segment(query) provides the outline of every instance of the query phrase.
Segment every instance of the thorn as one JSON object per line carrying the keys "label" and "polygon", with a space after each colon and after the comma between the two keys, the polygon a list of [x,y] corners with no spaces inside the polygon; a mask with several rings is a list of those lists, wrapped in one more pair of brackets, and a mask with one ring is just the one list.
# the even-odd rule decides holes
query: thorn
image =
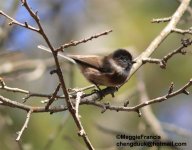
{"label": "thorn", "polygon": [[13,26],[13,21],[12,21],[9,23],[7,24],[11,26],[12,24]]}
{"label": "thorn", "polygon": [[171,85],[169,89],[168,94],[171,94],[173,91],[174,87],[174,83],[172,82],[171,81]]}
{"label": "thorn", "polygon": [[29,23],[25,22],[25,26],[28,28],[28,24]]}
{"label": "thorn", "polygon": [[124,107],[127,107],[129,104],[129,100],[128,100],[124,103]]}
{"label": "thorn", "polygon": [[163,60],[161,60],[159,66],[160,64],[160,66],[162,69],[166,69],[166,62]]}
{"label": "thorn", "polygon": [[139,109],[135,111],[137,112],[139,117],[141,117],[142,114],[140,110]]}
{"label": "thorn", "polygon": [[142,60],[142,64],[146,64],[146,58],[143,58]]}
{"label": "thorn", "polygon": [[56,69],[52,70],[50,72],[51,76],[52,75],[58,72],[57,71]]}
{"label": "thorn", "polygon": [[21,131],[17,131],[16,134],[18,135],[20,132]]}
{"label": "thorn", "polygon": [[22,98],[23,102],[21,103],[25,103],[27,100],[27,98]]}
{"label": "thorn", "polygon": [[44,104],[48,103],[48,100],[42,100],[41,103]]}
{"label": "thorn", "polygon": [[81,136],[85,135],[85,131],[84,130],[80,130],[78,133],[79,136]]}
{"label": "thorn", "polygon": [[191,94],[188,92],[190,91],[185,90],[183,90],[183,93],[187,95]]}
{"label": "thorn", "polygon": [[191,45],[190,39],[181,39],[181,44],[185,47],[189,46],[190,45]]}
{"label": "thorn", "polygon": [[24,103],[29,99],[31,95],[29,94],[27,94],[26,97],[21,98],[23,99],[23,103]]}
{"label": "thorn", "polygon": [[184,55],[188,52],[186,50],[182,50],[179,52],[183,55]]}
{"label": "thorn", "polygon": [[38,15],[38,11],[36,11],[35,13],[36,17]]}
{"label": "thorn", "polygon": [[6,86],[5,83],[1,77],[0,80],[1,88],[4,88]]}
{"label": "thorn", "polygon": [[109,108],[110,104],[108,103],[104,103],[103,108],[101,112],[102,113],[103,113]]}
{"label": "thorn", "polygon": [[103,107],[103,108],[101,112],[102,114],[107,110],[106,107]]}

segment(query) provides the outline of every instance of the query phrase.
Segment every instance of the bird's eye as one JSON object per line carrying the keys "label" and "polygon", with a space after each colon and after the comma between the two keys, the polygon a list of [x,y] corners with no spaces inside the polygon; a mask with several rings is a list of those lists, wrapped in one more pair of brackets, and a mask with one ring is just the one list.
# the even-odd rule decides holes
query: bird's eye
{"label": "bird's eye", "polygon": [[120,59],[124,62],[128,61],[126,59],[126,58],[121,56]]}

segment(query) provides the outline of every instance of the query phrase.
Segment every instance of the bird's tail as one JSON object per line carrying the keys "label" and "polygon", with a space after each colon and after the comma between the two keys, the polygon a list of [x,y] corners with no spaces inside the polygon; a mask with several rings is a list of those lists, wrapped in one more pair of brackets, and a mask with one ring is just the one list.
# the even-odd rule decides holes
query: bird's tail
{"label": "bird's tail", "polygon": [[[60,53],[58,53],[58,57],[59,56],[75,64],[77,63],[71,58]],[[49,48],[42,45],[41,45],[36,46],[40,49],[48,52],[51,53],[51,50]]]}

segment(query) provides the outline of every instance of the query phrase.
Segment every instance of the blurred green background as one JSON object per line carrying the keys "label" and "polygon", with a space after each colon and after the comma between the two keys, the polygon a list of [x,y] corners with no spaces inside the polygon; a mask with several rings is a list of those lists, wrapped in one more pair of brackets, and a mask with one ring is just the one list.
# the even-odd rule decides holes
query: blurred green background
{"label": "blurred green background", "polygon": [[[174,13],[179,4],[176,0],[123,0],[119,1],[111,0],[54,0],[34,0],[29,2],[33,10],[37,10],[44,28],[53,45],[57,47],[72,40],[79,40],[113,28],[113,32],[109,34],[80,45],[66,49],[64,53],[77,54],[98,54],[102,55],[110,53],[118,48],[126,48],[132,52],[135,58],[144,51],[150,43],[160,32],[167,23],[154,24],[150,23],[153,18],[169,17]],[[45,149],[56,150],[67,149],[71,150],[76,149],[85,149],[83,141],[77,134],[77,129],[72,118],[68,112],[60,112],[52,115],[45,113],[41,113],[33,114],[30,120],[28,128],[22,136],[22,145],[24,150],[32,150]],[[133,112],[119,112],[107,111],[102,114],[100,109],[92,106],[87,106],[83,105],[80,108],[81,119],[85,129],[91,141],[96,149],[117,149],[115,146],[117,140],[113,134],[101,130],[98,125],[104,128],[133,135],[138,135],[143,134],[148,135],[152,134],[145,123],[143,117],[138,117],[138,114]],[[8,22],[4,17],[0,16],[0,53],[15,52],[20,56],[13,57],[14,55],[4,57],[0,57],[0,66],[7,62],[15,62],[23,60],[45,60],[50,59],[51,55],[38,49],[37,45],[41,44],[45,45],[44,40],[38,34],[16,26],[7,26]],[[150,64],[144,65],[141,69],[148,94],[151,99],[166,94],[171,82],[175,82],[175,89],[179,88],[187,82],[191,77],[192,71],[190,68],[192,61],[191,56],[191,47],[187,47],[187,55],[177,55],[168,62],[167,69],[163,70],[158,65]],[[152,110],[159,121],[174,124],[190,131],[192,130],[191,107],[192,106],[191,95],[187,96],[183,94],[164,102],[152,105]],[[58,81],[56,75],[50,76],[49,71],[55,67],[51,66],[39,77],[28,80],[26,73],[23,78],[23,74],[34,70],[18,71],[11,73],[1,73],[0,76],[4,78],[6,83],[12,87],[16,87],[39,93],[52,93],[57,85]],[[16,136],[16,132],[20,130],[25,120],[26,113],[18,109],[0,106],[0,149],[5,150],[20,149],[18,145],[15,141]],[[104,101],[116,105],[121,105],[129,98],[131,107],[139,103],[139,98],[137,90],[137,81],[136,74],[115,94],[116,97],[107,96]],[[0,9],[22,22],[26,21],[30,24],[36,26],[35,23],[18,0],[0,0]],[[68,87],[83,87],[90,85],[81,74],[77,67],[62,62],[64,75]],[[162,43],[152,56],[156,58],[161,58],[181,45],[181,39],[191,37],[189,36],[183,36],[173,33]],[[0,90],[0,94],[11,99],[16,100],[21,102],[23,95]],[[179,136],[174,133],[166,132],[173,140],[186,142],[190,145],[192,138]],[[178,26],[184,29],[191,27],[191,22],[184,19]],[[27,101],[27,104],[34,105],[42,105],[39,98]],[[50,137],[54,137],[54,142],[46,147]],[[53,103],[55,105],[62,104],[63,101]],[[58,129],[58,135],[54,135]],[[186,13],[185,18],[190,16]]]}

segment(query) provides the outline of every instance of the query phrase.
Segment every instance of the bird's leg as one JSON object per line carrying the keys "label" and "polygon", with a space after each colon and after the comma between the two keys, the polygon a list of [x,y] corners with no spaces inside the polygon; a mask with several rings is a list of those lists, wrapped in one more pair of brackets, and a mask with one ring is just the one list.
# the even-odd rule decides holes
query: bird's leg
{"label": "bird's leg", "polygon": [[[112,94],[111,92],[111,95],[114,99],[115,95],[114,93],[115,93],[114,91]],[[111,88],[115,88],[116,91],[118,91],[118,86],[113,87]]]}
{"label": "bird's leg", "polygon": [[93,92],[98,92],[100,97],[100,100],[102,100],[104,96],[100,87],[98,87],[100,86],[94,83],[94,85],[95,85],[97,89],[94,89]]}
{"label": "bird's leg", "polygon": [[100,93],[101,91],[100,87],[96,84],[95,85],[97,88]]}

